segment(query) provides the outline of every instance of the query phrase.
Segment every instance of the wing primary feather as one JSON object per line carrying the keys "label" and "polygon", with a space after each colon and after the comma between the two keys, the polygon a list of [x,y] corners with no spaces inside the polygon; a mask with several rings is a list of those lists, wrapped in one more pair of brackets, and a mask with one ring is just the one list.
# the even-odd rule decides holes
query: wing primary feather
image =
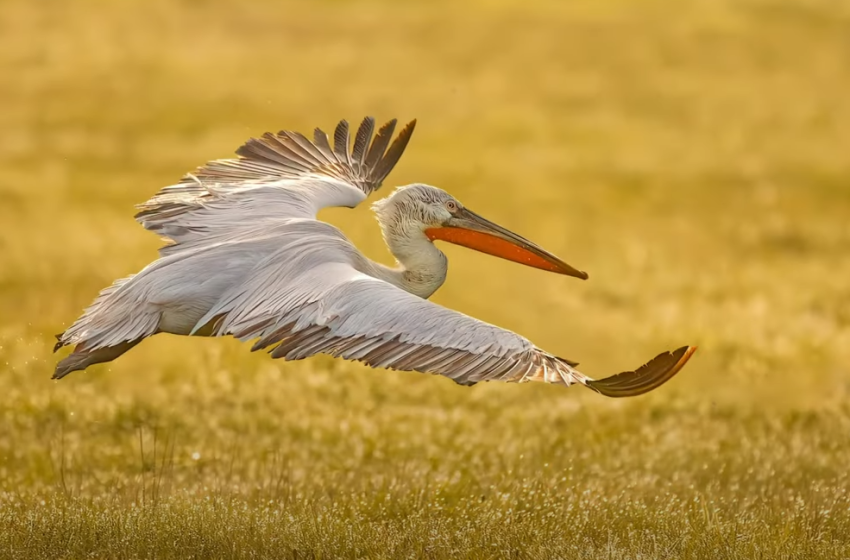
{"label": "wing primary feather", "polygon": [[314,160],[317,166],[322,164],[333,163],[332,161],[325,158],[321,151],[309,141],[306,137],[299,133],[290,131],[283,133],[287,137],[293,142],[294,146],[299,148],[310,157]]}
{"label": "wing primary feather", "polygon": [[246,162],[241,162],[240,168],[250,167],[253,163],[265,161],[269,161],[281,165],[286,165],[292,163],[299,163],[299,169],[307,166],[305,162],[289,162],[290,158],[283,154],[277,149],[273,148],[270,144],[277,143],[276,139],[273,135],[266,133],[260,138],[252,138],[245,142],[241,147],[236,150],[236,154],[250,160]]}
{"label": "wing primary feather", "polygon": [[404,152],[408,144],[416,125],[417,120],[413,119],[401,131],[383,157],[377,164],[371,174],[371,179],[375,184],[380,185],[389,174],[397,163]]}
{"label": "wing primary feather", "polygon": [[328,137],[326,133],[317,127],[314,132],[314,146],[321,151],[323,155],[329,162],[338,163],[338,161],[330,146]]}
{"label": "wing primary feather", "polygon": [[351,159],[349,151],[350,138],[349,137],[349,123],[345,120],[341,120],[338,124],[334,132],[334,151],[339,161],[347,163],[349,166],[351,163]]}
{"label": "wing primary feather", "polygon": [[293,142],[285,136],[281,135],[274,135],[270,133],[265,133],[262,138],[266,143],[267,147],[273,150],[280,159],[277,160],[284,166],[288,165],[295,168],[300,172],[304,173],[309,172],[311,168],[315,166],[316,162],[307,154],[293,146]]}
{"label": "wing primary feather", "polygon": [[[293,132],[285,131],[281,131],[276,138],[280,144],[286,148],[290,152],[296,154],[307,163],[307,173],[322,165],[323,161],[319,153],[304,137]],[[309,149],[300,143],[302,138],[305,144],[310,145]]]}
{"label": "wing primary feather", "polygon": [[313,162],[302,154],[289,147],[285,141],[285,137],[277,136],[271,133],[264,133],[255,145],[259,148],[270,154],[268,158],[277,163],[280,163],[285,165],[294,163],[301,169],[305,171],[309,169]]}
{"label": "wing primary feather", "polygon": [[687,362],[696,350],[696,346],[685,346],[674,351],[660,354],[636,370],[622,373],[598,380],[587,380],[586,385],[592,389],[606,396],[613,397],[624,397],[641,395],[658,387],[665,383],[675,375]]}
{"label": "wing primary feather", "polygon": [[352,152],[352,160],[356,168],[357,173],[363,167],[367,149],[374,130],[374,117],[365,117],[356,133],[354,145]]}
{"label": "wing primary feather", "polygon": [[259,159],[261,163],[263,160],[270,161],[286,169],[291,169],[299,173],[304,173],[310,170],[310,162],[301,155],[289,148],[278,138],[271,134],[267,133],[260,139],[251,139],[236,151],[238,155],[254,161],[242,162],[241,168],[249,167]]}
{"label": "wing primary feather", "polygon": [[392,139],[395,128],[397,123],[397,119],[392,119],[381,127],[372,142],[365,159],[365,165],[366,171],[370,179],[372,178],[374,169],[383,157]]}

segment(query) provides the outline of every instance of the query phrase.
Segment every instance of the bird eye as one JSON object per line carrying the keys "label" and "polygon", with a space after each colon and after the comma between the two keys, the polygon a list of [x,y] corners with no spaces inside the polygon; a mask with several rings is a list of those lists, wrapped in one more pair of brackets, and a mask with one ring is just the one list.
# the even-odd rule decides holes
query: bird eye
{"label": "bird eye", "polygon": [[451,212],[453,212],[457,210],[457,204],[456,202],[452,200],[448,200],[445,204],[446,208]]}

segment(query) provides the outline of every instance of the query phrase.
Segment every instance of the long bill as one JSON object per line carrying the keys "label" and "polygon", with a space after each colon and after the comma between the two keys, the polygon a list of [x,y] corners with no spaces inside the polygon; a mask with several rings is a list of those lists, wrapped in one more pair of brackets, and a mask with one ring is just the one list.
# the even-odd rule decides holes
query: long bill
{"label": "long bill", "polygon": [[529,266],[582,279],[588,279],[588,274],[573,267],[542,248],[518,235],[489,221],[469,210],[462,208],[442,227],[425,229],[425,233],[430,240],[441,240]]}

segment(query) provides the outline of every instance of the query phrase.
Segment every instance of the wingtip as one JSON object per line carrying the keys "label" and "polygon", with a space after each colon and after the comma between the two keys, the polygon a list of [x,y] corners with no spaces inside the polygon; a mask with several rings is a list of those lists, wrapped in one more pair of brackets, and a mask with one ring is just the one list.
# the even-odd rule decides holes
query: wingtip
{"label": "wingtip", "polygon": [[417,124],[417,119],[414,118],[405,125],[402,129],[399,135],[403,135],[409,138],[413,133]]}
{"label": "wingtip", "polygon": [[51,377],[51,380],[60,380],[66,376],[74,370],[65,363],[65,360],[59,362],[56,367]]}
{"label": "wingtip", "polygon": [[618,398],[623,397],[638,396],[654,390],[667,382],[681,370],[697,349],[697,346],[683,346],[673,351],[660,354],[636,370],[622,373],[598,380],[591,380],[587,382],[587,386],[605,396]]}
{"label": "wingtip", "polygon": [[684,354],[682,356],[676,364],[672,369],[671,377],[677,373],[690,360],[691,356],[695,353],[699,346],[693,345],[683,347],[681,348],[685,348]]}
{"label": "wingtip", "polygon": [[363,136],[367,143],[364,149],[368,148],[368,145],[371,141],[375,129],[376,119],[372,116],[367,115],[362,120],[355,135],[355,148],[357,144],[356,140],[358,136]]}

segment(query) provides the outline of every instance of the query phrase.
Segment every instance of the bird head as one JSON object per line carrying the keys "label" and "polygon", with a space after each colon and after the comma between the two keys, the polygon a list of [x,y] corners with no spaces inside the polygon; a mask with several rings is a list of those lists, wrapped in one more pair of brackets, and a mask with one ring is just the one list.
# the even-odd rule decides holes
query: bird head
{"label": "bird head", "polygon": [[444,190],[424,184],[414,184],[397,188],[390,196],[372,205],[388,243],[396,236],[408,236],[422,234],[431,241],[445,241],[529,266],[582,279],[588,279],[587,273],[576,269],[534,243],[490,221],[471,211]]}

